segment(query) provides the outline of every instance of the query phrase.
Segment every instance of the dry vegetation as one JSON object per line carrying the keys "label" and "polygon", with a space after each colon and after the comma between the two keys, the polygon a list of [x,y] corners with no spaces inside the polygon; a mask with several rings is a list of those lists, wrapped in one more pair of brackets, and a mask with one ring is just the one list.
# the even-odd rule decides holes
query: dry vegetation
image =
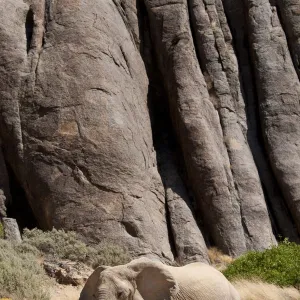
{"label": "dry vegetation", "polygon": [[[94,266],[101,264],[110,265],[126,264],[131,259],[126,250],[112,245],[102,244],[95,247],[91,247],[80,241],[75,232],[66,232],[62,230],[54,230],[46,232],[36,229],[32,230],[25,230],[22,245],[15,246],[0,238],[0,298],[7,297],[16,300],[30,299],[35,300],[49,300],[48,290],[51,291],[51,299],[59,298],[68,300],[76,298],[81,290],[72,289],[68,290],[63,287],[58,289],[47,277],[39,262],[41,257],[79,261]],[[207,251],[212,265],[229,277],[239,292],[242,300],[300,300],[300,292],[296,288],[287,286],[292,283],[296,286],[299,275],[296,266],[299,262],[299,246],[293,243],[285,242],[277,247],[261,252],[251,252],[235,260],[214,247]],[[287,270],[290,274],[279,275]],[[1,225],[0,227],[0,236],[1,238]],[[273,281],[279,285],[272,284]]]}
{"label": "dry vegetation", "polygon": [[[53,260],[68,259],[76,262],[80,261],[95,267],[100,264],[111,265],[116,265],[125,263],[132,260],[126,250],[120,247],[103,243],[92,248],[81,241],[75,232],[66,232],[62,230],[54,230],[46,232],[36,229],[33,230],[25,230],[23,236],[23,242],[19,245],[14,245],[0,238],[0,299],[6,297],[15,300],[50,300],[48,291],[51,291],[51,299],[59,294],[62,299],[68,299],[62,297],[65,291],[59,291],[47,276],[41,264],[44,258]],[[77,295],[78,291],[72,292]]]}
{"label": "dry vegetation", "polygon": [[14,300],[22,300],[26,299],[35,300],[50,300],[47,291],[52,282],[50,280],[46,275],[43,269],[38,262],[36,256],[32,253],[28,253],[20,250],[7,241],[0,239],[0,298],[10,298]]}
{"label": "dry vegetation", "polygon": [[87,245],[80,240],[76,232],[66,232],[62,230],[43,231],[38,229],[29,230],[25,228],[23,236],[23,242],[21,248],[30,249],[35,252],[39,252],[44,257],[56,259],[66,259],[77,262],[82,262],[95,268],[100,265],[106,265],[113,266],[130,262],[131,258],[126,249],[118,246],[107,243],[101,243],[92,247]]}
{"label": "dry vegetation", "polygon": [[255,281],[241,280],[233,283],[234,285],[239,292],[242,300],[300,300],[300,292],[296,288],[290,287],[286,287],[282,288],[278,286],[260,281]]}
{"label": "dry vegetation", "polygon": [[221,252],[221,251],[214,247],[213,247],[209,249],[208,250],[208,255],[212,265],[217,269],[220,271],[222,271],[226,269],[228,265],[232,263],[234,259],[231,257]]}

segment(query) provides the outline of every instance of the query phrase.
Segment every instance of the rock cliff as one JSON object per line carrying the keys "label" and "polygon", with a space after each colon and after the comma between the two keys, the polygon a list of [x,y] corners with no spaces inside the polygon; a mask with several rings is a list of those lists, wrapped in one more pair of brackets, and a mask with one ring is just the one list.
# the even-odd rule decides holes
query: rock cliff
{"label": "rock cliff", "polygon": [[230,255],[238,255],[248,250],[262,250],[276,243],[276,238],[281,235],[295,241],[299,240],[300,222],[300,1],[294,0],[0,0],[0,135],[2,150],[0,157],[2,199],[0,211],[4,217],[14,199],[10,175],[14,176],[26,195],[22,200],[28,202],[40,227],[46,229],[54,227],[75,230],[90,243],[106,241],[124,245],[136,256],[145,254],[154,255],[169,260],[208,260],[206,247],[214,245]]}

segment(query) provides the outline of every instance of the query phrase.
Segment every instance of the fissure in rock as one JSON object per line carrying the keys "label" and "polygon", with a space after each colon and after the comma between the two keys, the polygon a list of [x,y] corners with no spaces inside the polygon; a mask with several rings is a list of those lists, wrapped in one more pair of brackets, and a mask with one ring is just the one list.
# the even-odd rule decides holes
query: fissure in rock
{"label": "fissure in rock", "polygon": [[[158,171],[159,171],[163,181],[164,181],[164,174],[160,167],[163,159],[165,159],[163,152],[167,151],[168,143],[170,138],[174,139],[174,135],[172,132],[172,127],[169,112],[168,102],[166,101],[167,97],[163,84],[162,76],[156,66],[157,65],[153,48],[150,34],[149,21],[145,4],[141,1],[137,1],[137,11],[139,24],[140,42],[140,49],[141,55],[145,63],[147,73],[149,81],[148,94],[148,105],[150,116],[153,140],[155,150],[157,154],[158,166]],[[170,212],[168,206],[168,201],[166,197],[165,212],[166,210],[166,219],[171,250],[175,258],[177,256],[174,237],[170,219]]]}
{"label": "fissure in rock", "polygon": [[36,219],[30,206],[26,196],[25,192],[22,187],[15,175],[11,167],[7,164],[7,166],[11,196],[11,202],[8,203],[7,212],[7,217],[16,219],[21,231],[25,228],[31,229],[39,226]]}
{"label": "fissure in rock", "polygon": [[32,10],[33,9],[29,9],[29,10],[26,17],[25,30],[26,34],[27,48],[27,53],[29,52],[31,45],[32,38],[33,34],[34,22],[34,14]]}

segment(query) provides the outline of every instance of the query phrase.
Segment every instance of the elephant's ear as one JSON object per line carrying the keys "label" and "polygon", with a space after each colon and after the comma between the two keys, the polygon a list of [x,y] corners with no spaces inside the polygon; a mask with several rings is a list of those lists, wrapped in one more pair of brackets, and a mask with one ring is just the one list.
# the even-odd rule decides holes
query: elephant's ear
{"label": "elephant's ear", "polygon": [[167,266],[157,261],[158,262],[145,258],[141,258],[131,262],[126,266],[136,272],[136,281],[137,289],[141,295],[144,300],[154,300],[161,299],[166,300],[175,299],[175,295],[177,294],[179,289],[177,283],[175,279],[171,273],[167,268]]}
{"label": "elephant's ear", "polygon": [[91,300],[95,299],[95,296],[94,296],[97,289],[97,287],[101,272],[109,267],[103,266],[98,266],[90,276],[85,284],[85,285],[82,291],[81,292],[79,300]]}

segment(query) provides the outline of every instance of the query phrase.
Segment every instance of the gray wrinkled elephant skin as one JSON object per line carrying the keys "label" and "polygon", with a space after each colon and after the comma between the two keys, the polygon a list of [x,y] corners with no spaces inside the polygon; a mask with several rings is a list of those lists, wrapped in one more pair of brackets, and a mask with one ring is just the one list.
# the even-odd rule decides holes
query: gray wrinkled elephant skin
{"label": "gray wrinkled elephant skin", "polygon": [[239,294],[227,279],[218,271],[212,267],[202,263],[197,262],[181,267],[173,267],[165,265],[157,261],[152,261],[146,258],[142,258],[134,260],[128,264],[114,267],[98,267],[90,277],[87,282],[81,293],[80,300],[221,300],[240,300]]}

